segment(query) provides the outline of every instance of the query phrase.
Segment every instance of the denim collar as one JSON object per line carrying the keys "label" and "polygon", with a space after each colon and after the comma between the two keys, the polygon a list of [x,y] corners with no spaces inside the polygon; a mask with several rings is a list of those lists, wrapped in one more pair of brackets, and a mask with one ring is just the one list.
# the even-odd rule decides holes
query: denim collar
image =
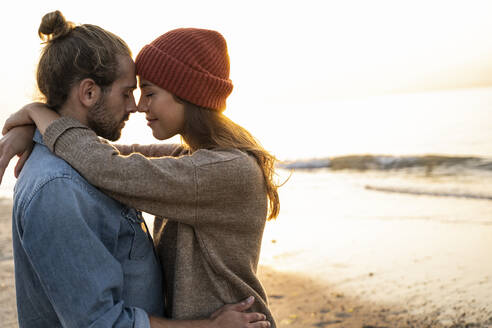
{"label": "denim collar", "polygon": [[35,132],[33,139],[33,141],[40,144],[45,145],[43,140],[43,136],[42,135],[38,129],[36,129]]}

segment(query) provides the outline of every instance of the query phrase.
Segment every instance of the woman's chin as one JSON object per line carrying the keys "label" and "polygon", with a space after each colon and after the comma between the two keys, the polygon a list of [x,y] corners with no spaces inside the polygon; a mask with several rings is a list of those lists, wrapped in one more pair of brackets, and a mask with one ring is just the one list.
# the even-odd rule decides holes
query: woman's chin
{"label": "woman's chin", "polygon": [[157,132],[153,129],[152,130],[152,135],[155,137],[153,138],[160,139]]}
{"label": "woman's chin", "polygon": [[153,129],[152,128],[152,133],[154,137],[155,138],[159,140],[164,140],[169,138],[163,135],[157,131]]}

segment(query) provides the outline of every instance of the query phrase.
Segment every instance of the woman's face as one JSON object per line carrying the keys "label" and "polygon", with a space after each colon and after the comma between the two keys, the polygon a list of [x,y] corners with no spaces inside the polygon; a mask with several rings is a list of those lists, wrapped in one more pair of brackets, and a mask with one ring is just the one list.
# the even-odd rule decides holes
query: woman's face
{"label": "woman's face", "polygon": [[146,80],[140,79],[139,85],[141,90],[141,95],[138,104],[138,111],[146,114],[147,124],[152,130],[154,137],[160,140],[164,140],[172,137],[177,134],[182,134],[184,126],[184,105],[176,101],[171,93]]}

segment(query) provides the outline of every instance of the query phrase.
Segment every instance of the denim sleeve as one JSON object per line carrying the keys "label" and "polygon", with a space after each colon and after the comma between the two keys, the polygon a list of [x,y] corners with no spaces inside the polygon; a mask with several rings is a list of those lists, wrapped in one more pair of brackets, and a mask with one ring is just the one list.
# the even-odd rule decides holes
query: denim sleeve
{"label": "denim sleeve", "polygon": [[25,209],[23,217],[21,242],[32,265],[40,280],[43,289],[50,301],[63,327],[150,327],[148,316],[143,309],[132,307],[126,307],[122,299],[123,273],[121,265],[107,249],[101,239],[105,227],[104,223],[97,224],[108,214],[95,193],[90,193],[82,184],[76,183],[70,178],[56,178],[45,184],[33,197]]}

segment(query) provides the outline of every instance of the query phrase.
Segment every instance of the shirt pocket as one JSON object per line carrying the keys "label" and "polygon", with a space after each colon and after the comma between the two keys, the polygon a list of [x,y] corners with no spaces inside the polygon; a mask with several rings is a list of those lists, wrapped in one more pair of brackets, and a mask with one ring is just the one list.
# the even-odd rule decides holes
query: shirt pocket
{"label": "shirt pocket", "polygon": [[127,208],[123,210],[122,214],[128,226],[132,236],[131,245],[129,255],[130,260],[142,260],[146,258],[149,254],[153,254],[153,244],[150,236],[147,230],[147,227],[143,218],[142,213],[132,208]]}

